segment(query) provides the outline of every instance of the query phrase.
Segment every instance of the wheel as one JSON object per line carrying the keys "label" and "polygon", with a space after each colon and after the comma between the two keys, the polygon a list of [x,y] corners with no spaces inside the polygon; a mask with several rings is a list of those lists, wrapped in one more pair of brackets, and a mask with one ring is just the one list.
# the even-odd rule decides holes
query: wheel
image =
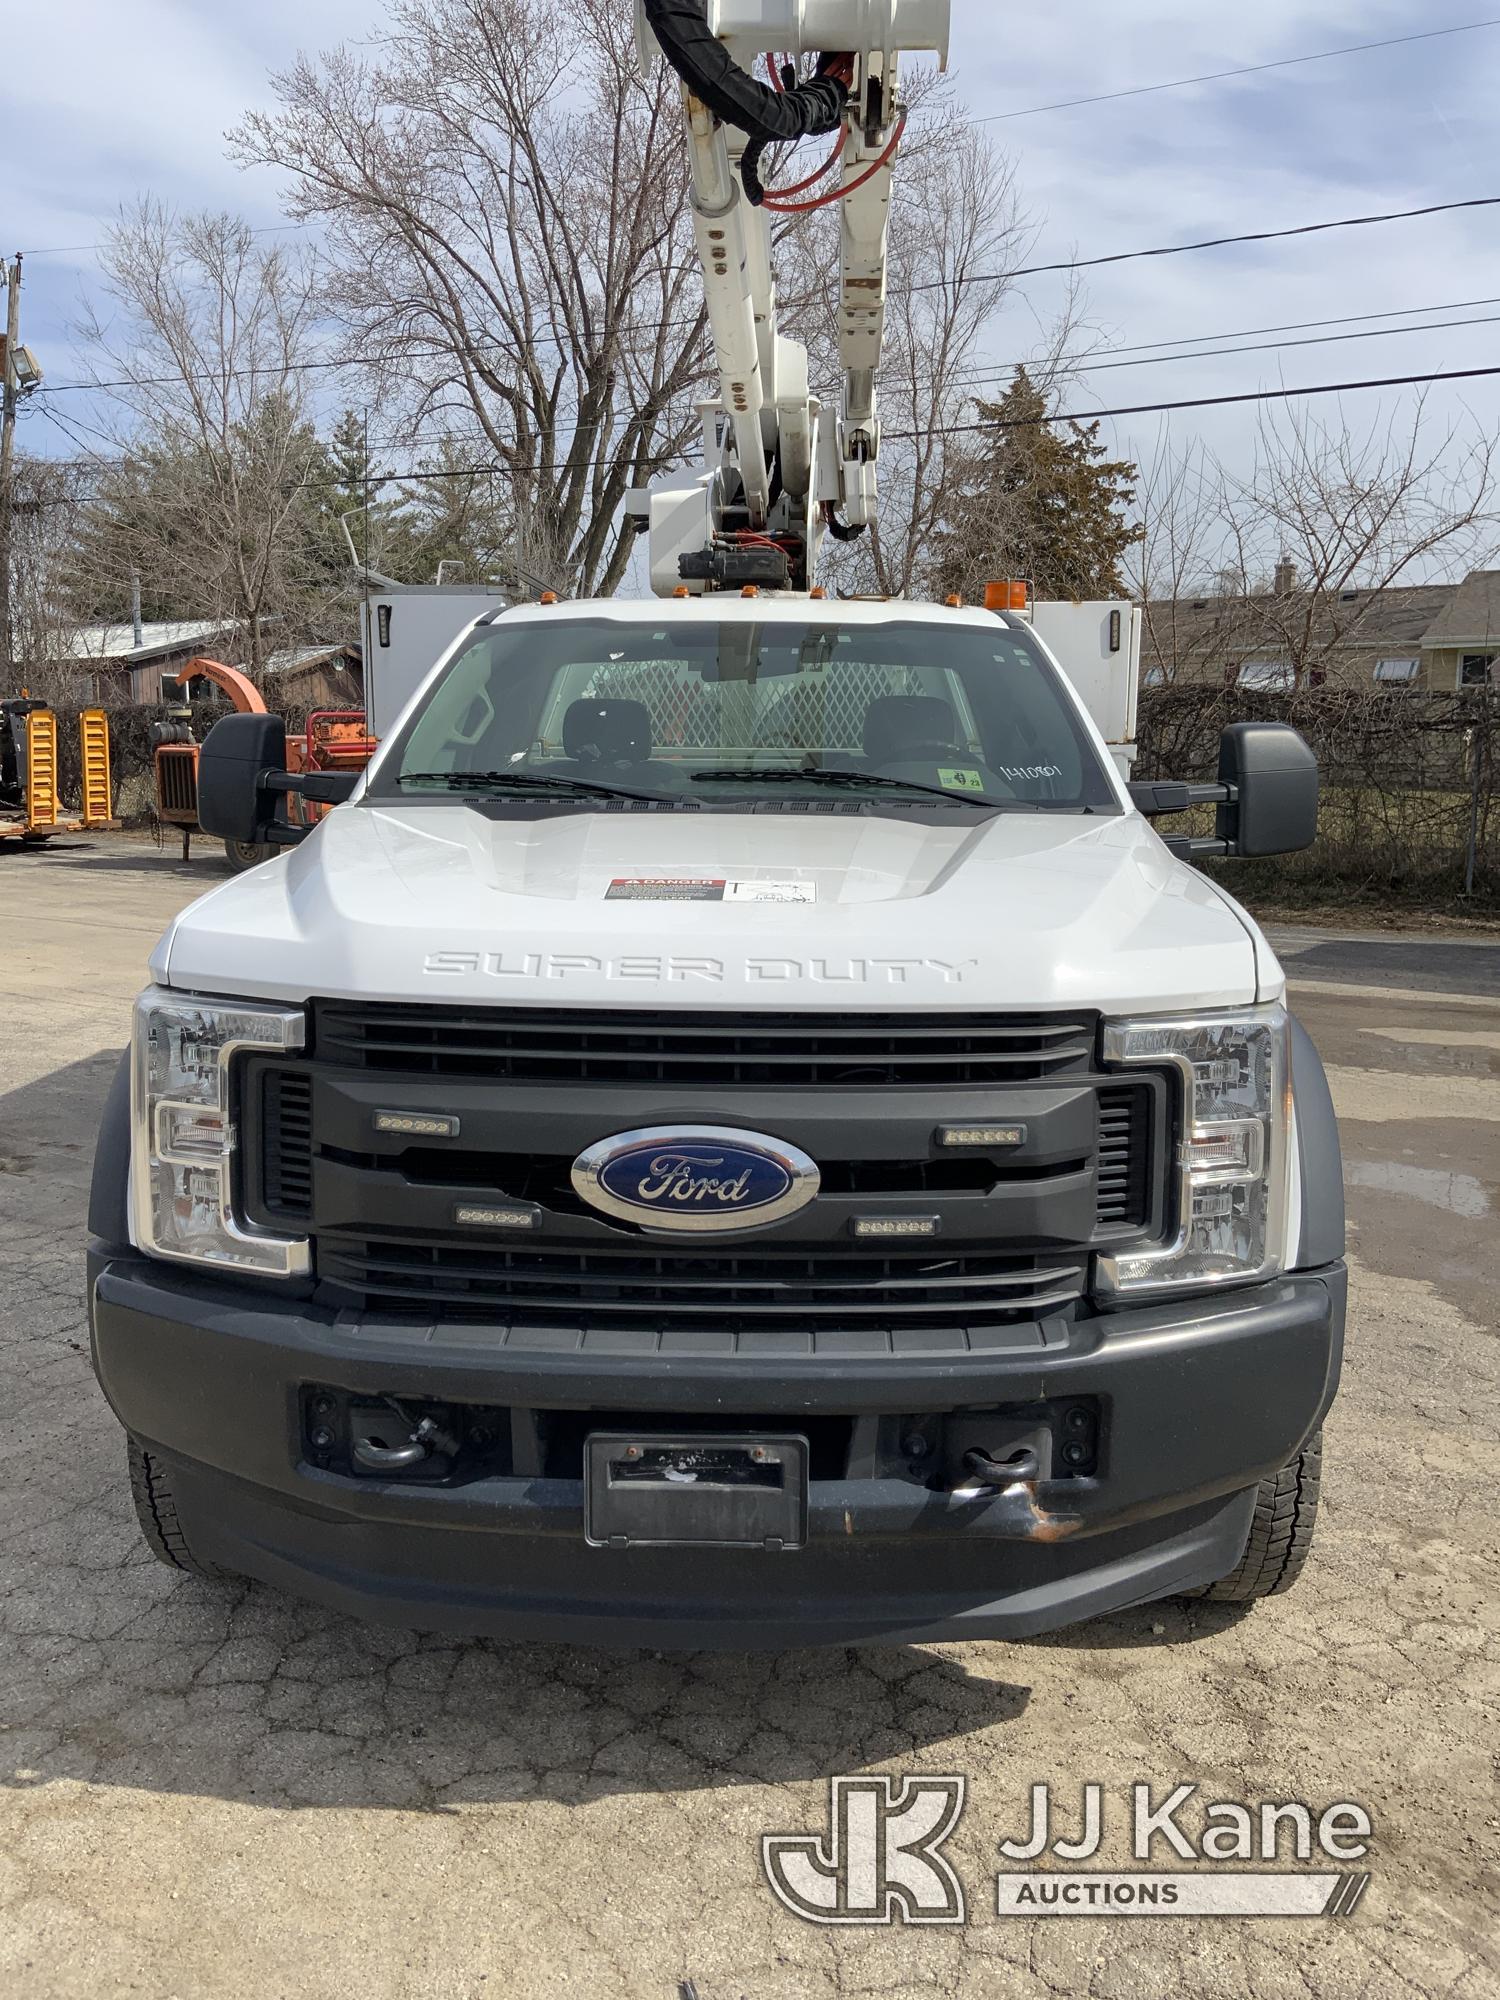
{"label": "wheel", "polygon": [[231,1573],[193,1552],[179,1515],[166,1466],[131,1438],[126,1441],[131,1492],[141,1532],[149,1548],[159,1561],[205,1581],[221,1580]]}
{"label": "wheel", "polygon": [[271,844],[243,841],[225,840],[224,845],[225,853],[231,867],[236,872],[244,872],[273,857],[279,851]]}
{"label": "wheel", "polygon": [[1300,1577],[1310,1554],[1318,1513],[1322,1456],[1321,1432],[1274,1477],[1260,1482],[1248,1544],[1239,1564],[1227,1577],[1184,1596],[1229,1603],[1248,1603],[1289,1590]]}

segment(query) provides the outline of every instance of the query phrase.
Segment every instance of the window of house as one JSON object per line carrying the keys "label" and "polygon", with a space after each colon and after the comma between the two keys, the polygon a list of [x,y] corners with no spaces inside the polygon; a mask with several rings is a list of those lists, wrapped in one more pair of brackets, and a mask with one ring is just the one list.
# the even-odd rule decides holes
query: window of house
{"label": "window of house", "polygon": [[1389,658],[1378,661],[1375,668],[1374,678],[1377,683],[1409,684],[1417,680],[1420,668],[1420,660],[1416,658]]}
{"label": "window of house", "polygon": [[1460,658],[1459,683],[1460,687],[1482,687],[1490,683],[1496,658],[1495,654],[1465,654]]}
{"label": "window of house", "polygon": [[1291,663],[1283,660],[1248,660],[1240,665],[1235,683],[1242,688],[1275,692],[1290,692],[1296,688],[1296,673]]}
{"label": "window of house", "polygon": [[159,701],[175,706],[185,698],[175,672],[171,674],[162,674],[159,678]]}

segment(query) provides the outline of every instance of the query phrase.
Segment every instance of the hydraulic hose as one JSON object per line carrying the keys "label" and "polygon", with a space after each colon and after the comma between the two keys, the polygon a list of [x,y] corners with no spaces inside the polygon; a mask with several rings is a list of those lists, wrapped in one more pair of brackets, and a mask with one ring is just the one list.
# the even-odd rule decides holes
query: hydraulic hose
{"label": "hydraulic hose", "polygon": [[847,58],[825,53],[813,78],[779,91],[758,82],[734,62],[726,46],[715,37],[708,26],[707,0],[644,0],[644,12],[666,59],[685,84],[718,119],[748,134],[753,144],[746,156],[745,189],[753,205],[760,205],[758,162],[765,145],[835,131],[842,121],[849,98],[848,85],[836,71],[847,66]]}

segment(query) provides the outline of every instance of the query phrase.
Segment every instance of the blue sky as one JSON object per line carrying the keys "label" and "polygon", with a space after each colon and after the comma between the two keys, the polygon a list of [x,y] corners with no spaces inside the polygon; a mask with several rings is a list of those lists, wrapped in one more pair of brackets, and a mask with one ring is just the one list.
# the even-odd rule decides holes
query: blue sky
{"label": "blue sky", "polygon": [[[1006,120],[988,129],[1018,159],[1023,197],[1036,222],[1038,259],[1103,252],[1500,192],[1492,131],[1500,81],[1499,27],[1160,95]],[[302,49],[360,37],[378,16],[379,0],[265,0],[253,9],[226,9],[216,0],[47,0],[8,24],[0,96],[5,171],[0,249],[49,250],[94,242],[119,202],[147,189],[182,206],[231,206],[259,225],[279,220],[275,178],[238,170],[225,158],[223,133],[246,107],[268,100],[267,74]],[[976,116],[1483,19],[1480,0],[1261,1],[1065,0],[1049,7],[1011,7],[1002,0],[954,0],[953,57],[960,93]],[[1089,277],[1089,318],[1106,343],[1130,344],[1500,297],[1500,210],[1115,268]],[[1093,374],[1078,397],[1084,408],[1492,364],[1500,327],[1475,327]],[[71,250],[27,260],[26,335],[54,383],[77,374],[67,326],[95,282],[91,253]],[[995,360],[1026,351],[1059,298],[1055,282],[1039,280],[995,333]],[[1246,454],[1253,418],[1238,411],[1175,418],[1174,436],[1201,435],[1232,459]],[[1470,412],[1493,432],[1500,421],[1500,378],[1433,392],[1433,419]],[[45,418],[27,411],[22,442],[34,451],[69,448]],[[1122,421],[1115,440],[1127,453],[1150,452],[1157,420]],[[1350,417],[1371,422],[1380,400],[1350,398]],[[1499,304],[1436,318],[1500,316]]]}

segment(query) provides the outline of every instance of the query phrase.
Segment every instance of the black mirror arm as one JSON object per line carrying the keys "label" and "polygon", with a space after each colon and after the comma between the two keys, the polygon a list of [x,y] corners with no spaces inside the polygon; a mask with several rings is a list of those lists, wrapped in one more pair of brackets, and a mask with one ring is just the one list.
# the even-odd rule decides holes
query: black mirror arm
{"label": "black mirror arm", "polygon": [[1171,782],[1138,782],[1129,785],[1132,802],[1144,816],[1155,817],[1185,812],[1198,805],[1232,805],[1238,803],[1239,787],[1223,783],[1191,784]]}
{"label": "black mirror arm", "polygon": [[[267,769],[262,771],[257,782],[257,791],[265,800],[296,795],[318,804],[337,805],[347,801],[357,786],[361,773],[292,773],[282,770]],[[278,814],[265,825],[262,835],[276,846],[287,847],[299,844],[315,830],[312,826],[299,825]]]}
{"label": "black mirror arm", "polygon": [[1191,863],[1199,860],[1232,858],[1239,852],[1233,843],[1213,837],[1164,837],[1163,844],[1175,858]]}
{"label": "black mirror arm", "polygon": [[316,803],[335,805],[347,802],[356,788],[362,774],[317,772],[295,773],[268,770],[261,775],[260,789],[267,794],[297,795]]}

